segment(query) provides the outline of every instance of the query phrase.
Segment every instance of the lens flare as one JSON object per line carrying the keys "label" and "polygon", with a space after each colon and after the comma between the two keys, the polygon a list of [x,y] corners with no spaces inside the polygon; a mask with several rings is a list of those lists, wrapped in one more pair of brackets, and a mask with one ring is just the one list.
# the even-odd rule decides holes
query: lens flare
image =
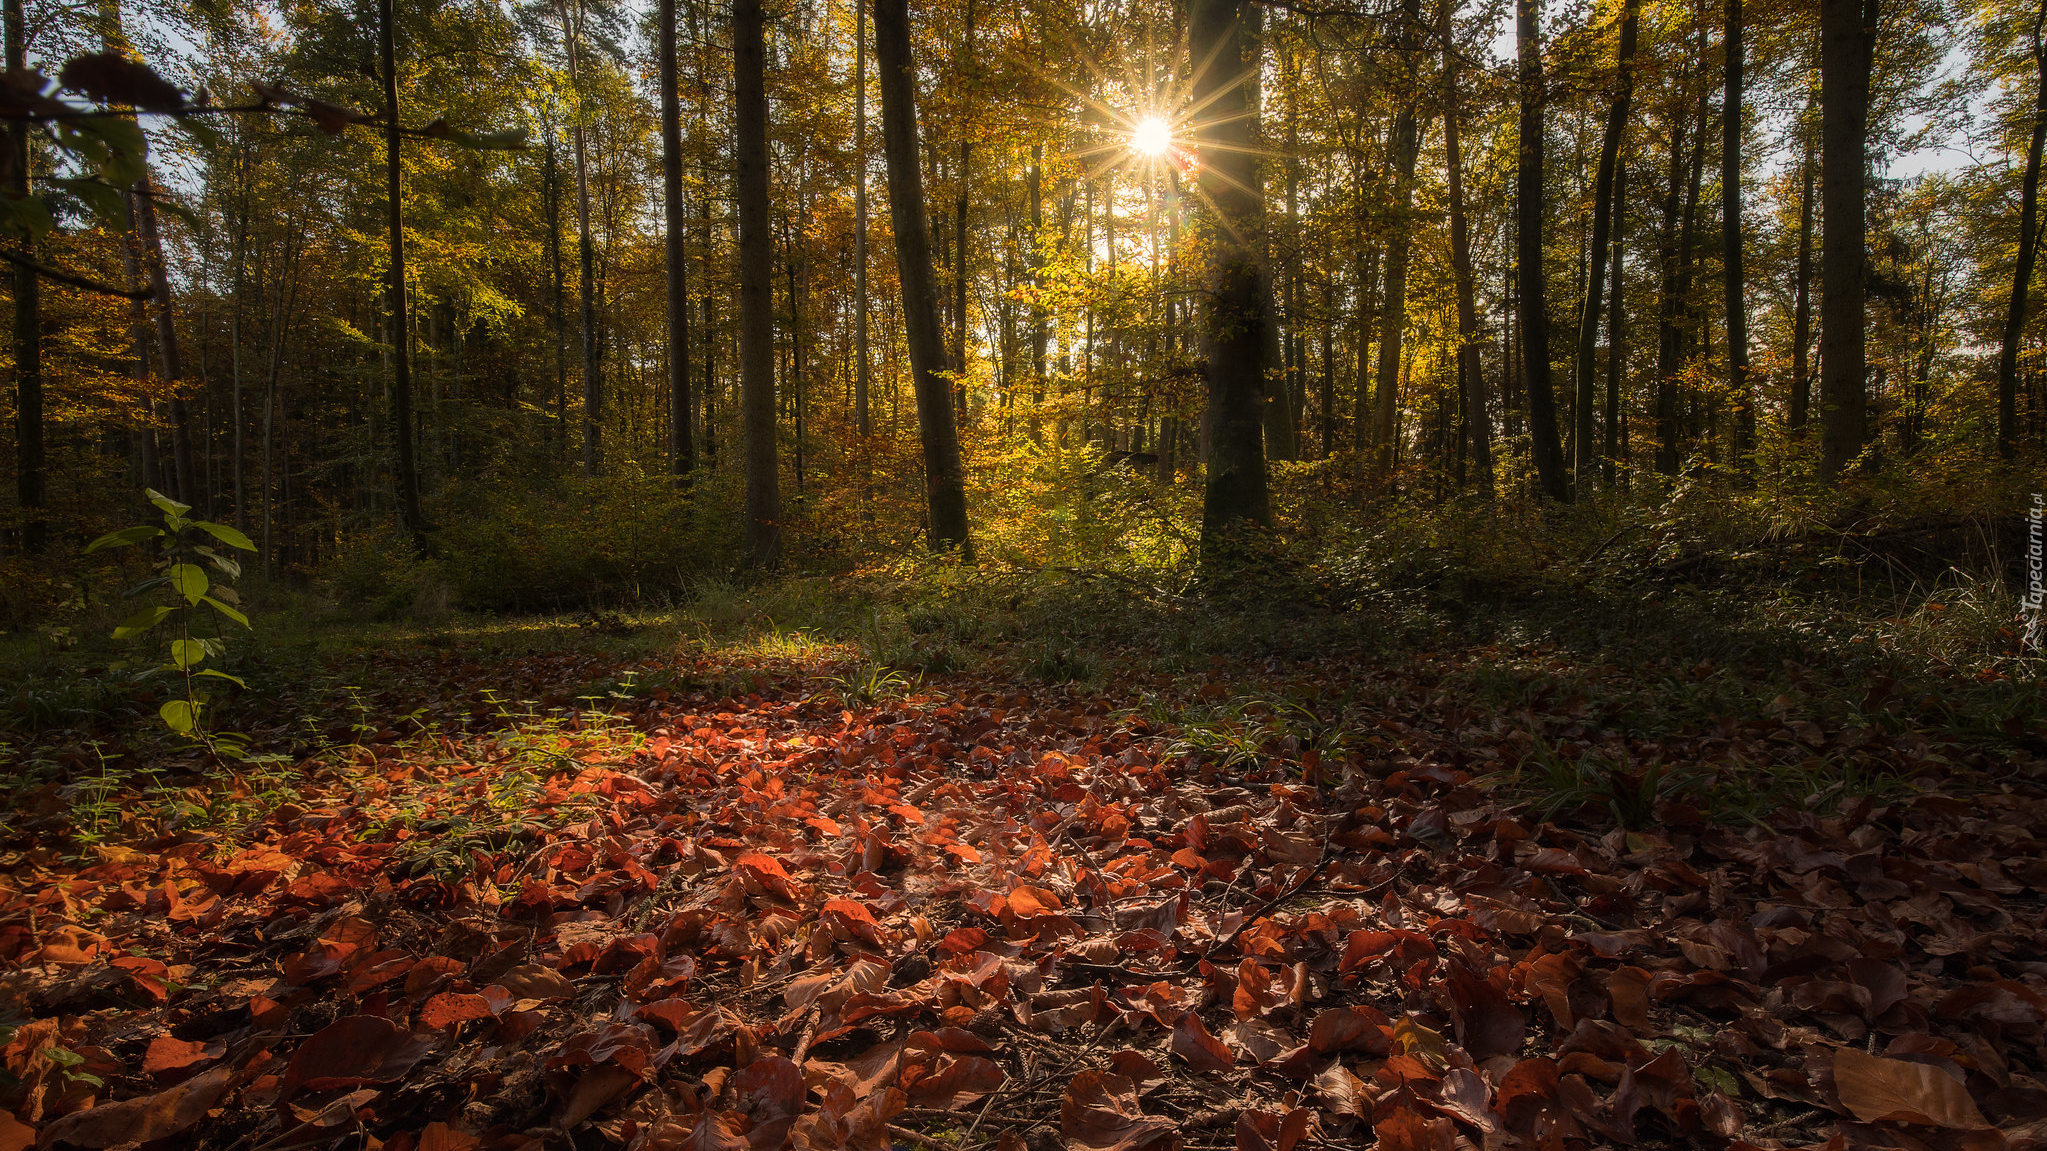
{"label": "lens flare", "polygon": [[1150,115],[1138,122],[1131,131],[1131,148],[1144,156],[1157,157],[1166,155],[1173,145],[1172,125],[1162,116]]}

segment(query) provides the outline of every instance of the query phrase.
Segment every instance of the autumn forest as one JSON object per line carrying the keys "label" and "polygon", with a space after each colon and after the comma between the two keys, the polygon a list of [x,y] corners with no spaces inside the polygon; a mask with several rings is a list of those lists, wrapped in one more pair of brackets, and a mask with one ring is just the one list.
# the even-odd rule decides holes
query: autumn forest
{"label": "autumn forest", "polygon": [[2039,295],[2047,8],[1948,0],[520,0],[0,0],[0,279],[9,489],[0,521],[0,1148],[406,1151],[1245,1151],[1661,1148],[2018,1151],[2047,1147],[2047,575],[2047,317]]}

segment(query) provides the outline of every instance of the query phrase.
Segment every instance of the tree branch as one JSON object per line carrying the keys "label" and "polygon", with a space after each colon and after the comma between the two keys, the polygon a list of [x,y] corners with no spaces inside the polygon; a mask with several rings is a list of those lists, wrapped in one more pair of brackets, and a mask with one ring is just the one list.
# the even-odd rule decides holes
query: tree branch
{"label": "tree branch", "polygon": [[0,245],[0,259],[30,270],[47,279],[92,293],[133,300],[147,300],[154,294],[150,288],[126,289],[103,283],[41,263],[26,255]]}

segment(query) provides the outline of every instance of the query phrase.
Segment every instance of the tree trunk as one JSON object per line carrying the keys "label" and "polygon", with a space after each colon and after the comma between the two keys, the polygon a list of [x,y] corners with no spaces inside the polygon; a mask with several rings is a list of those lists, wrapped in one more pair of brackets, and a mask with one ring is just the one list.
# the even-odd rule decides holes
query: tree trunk
{"label": "tree trunk", "polygon": [[1418,129],[1415,97],[1419,96],[1412,64],[1416,57],[1415,29],[1419,22],[1419,0],[1404,0],[1400,43],[1402,59],[1410,62],[1407,76],[1409,97],[1397,111],[1390,148],[1394,179],[1391,213],[1394,225],[1389,239],[1377,363],[1373,438],[1376,449],[1376,467],[1381,475],[1391,476],[1396,462],[1395,423],[1406,316],[1406,282],[1411,243],[1413,175],[1418,151]]}
{"label": "tree trunk", "polygon": [[1811,300],[1816,164],[1809,116],[1808,121],[1800,124],[1800,133],[1803,144],[1799,232],[1797,252],[1792,359],[1792,387],[1789,401],[1788,428],[1793,438],[1803,438],[1807,428],[1811,394]]}
{"label": "tree trunk", "polygon": [[775,563],[780,556],[782,507],[779,488],[772,301],[773,260],[765,79],[765,28],[761,0],[732,0],[735,82],[735,143],[740,323],[741,412],[745,482],[746,544],[754,563],[764,566]]}
{"label": "tree trunk", "polygon": [[1625,377],[1625,330],[1624,317],[1626,167],[1623,163],[1616,168],[1613,196],[1618,210],[1615,214],[1612,242],[1611,283],[1609,291],[1607,384],[1605,397],[1602,484],[1608,488],[1613,488],[1617,462],[1623,449],[1624,424],[1620,413],[1622,389]]}
{"label": "tree trunk", "polygon": [[967,416],[969,252],[968,245],[972,145],[967,126],[972,122],[971,77],[975,67],[975,0],[965,0],[963,50],[960,71],[967,92],[959,145],[955,212],[954,277],[954,319],[956,323],[953,357],[954,419],[963,421]]}
{"label": "tree trunk", "polygon": [[560,239],[560,183],[558,169],[556,136],[552,125],[548,125],[543,180],[544,206],[548,235],[547,245],[551,277],[550,327],[554,345],[555,377],[555,450],[565,452],[567,439],[566,400],[567,353],[565,339],[565,276]]}
{"label": "tree trunk", "polygon": [[1605,126],[1594,189],[1594,206],[1585,292],[1578,330],[1575,371],[1573,486],[1576,496],[1586,498],[1593,492],[1592,478],[1600,454],[1595,436],[1596,388],[1596,349],[1610,241],[1617,215],[1624,214],[1626,205],[1618,203],[1616,190],[1620,185],[1620,150],[1631,110],[1634,83],[1633,64],[1637,35],[1639,0],[1626,0],[1623,8],[1617,57],[1616,85]]}
{"label": "tree trunk", "polygon": [[868,283],[868,212],[866,132],[867,116],[867,40],[865,0],[855,0],[856,18],[855,41],[855,130],[854,149],[855,187],[854,264],[855,350],[854,401],[856,434],[864,440],[873,433],[870,405],[870,349]]}
{"label": "tree trunk", "polygon": [[178,390],[182,382],[182,368],[165,258],[154,201],[155,191],[153,181],[147,173],[138,182],[134,199],[136,220],[144,251],[146,269],[151,281],[160,364],[170,393],[169,406],[172,428],[173,462],[177,500],[197,506],[203,501],[196,484],[188,405]]}
{"label": "tree trunk", "polygon": [[689,327],[682,169],[679,84],[676,45],[676,0],[659,0],[659,57],[666,269],[667,361],[670,389],[669,451],[672,474],[679,479],[689,476],[695,465],[695,445],[692,421]]}
{"label": "tree trunk", "polygon": [[1723,213],[1723,261],[1729,381],[1737,412],[1734,451],[1738,468],[1751,468],[1755,445],[1756,419],[1748,365],[1747,308],[1742,226],[1743,198],[1741,183],[1743,144],[1744,24],[1741,0],[1725,0],[1724,37],[1725,64],[1721,169]]}
{"label": "tree trunk", "polygon": [[595,478],[601,471],[601,429],[602,405],[601,348],[596,329],[595,265],[582,94],[580,87],[580,0],[560,0],[559,12],[572,99],[571,124],[579,250],[579,310],[583,372],[583,434],[582,467],[584,478]]}
{"label": "tree trunk", "polygon": [[1471,461],[1481,493],[1489,497],[1493,494],[1492,434],[1483,368],[1472,259],[1464,200],[1459,114],[1461,110],[1457,84],[1457,56],[1452,39],[1453,2],[1445,2],[1442,14],[1444,85],[1444,136],[1451,258],[1456,284],[1459,337],[1458,359]]}
{"label": "tree trunk", "polygon": [[1194,80],[1193,106],[1205,110],[1194,137],[1202,154],[1198,177],[1210,210],[1203,218],[1209,257],[1207,306],[1200,332],[1206,375],[1205,431],[1208,442],[1201,545],[1205,559],[1222,559],[1243,526],[1263,527],[1271,521],[1262,425],[1267,394],[1263,355],[1266,338],[1268,292],[1257,238],[1263,234],[1262,205],[1254,191],[1255,163],[1248,150],[1254,135],[1250,121],[1254,115],[1241,74],[1246,62],[1241,0],[1192,0],[1189,10],[1191,58],[1203,63]]}
{"label": "tree trunk", "polygon": [[1533,460],[1543,492],[1555,501],[1569,502],[1570,485],[1560,441],[1552,378],[1544,264],[1544,223],[1547,206],[1544,167],[1544,82],[1539,39],[1539,0],[1517,0],[1517,47],[1520,93],[1516,218],[1517,228],[1517,286]]}
{"label": "tree trunk", "polygon": [[[418,547],[425,548],[428,528],[420,507],[413,430],[405,243],[403,226],[400,136],[395,59],[395,0],[380,0],[379,44],[386,119],[386,174],[388,259],[387,282],[388,331],[392,342],[394,436],[397,449],[397,494],[402,522]],[[269,494],[271,395],[266,392],[265,431],[266,536],[270,527]],[[270,547],[266,538],[266,565]],[[271,388],[274,392],[275,362]]]}
{"label": "tree trunk", "polygon": [[1821,0],[1822,218],[1821,479],[1832,481],[1863,452],[1866,434],[1866,349],[1865,340],[1866,246],[1865,207],[1867,111],[1871,54],[1878,0]]}
{"label": "tree trunk", "polygon": [[924,456],[929,542],[933,552],[957,549],[964,558],[971,555],[962,466],[952,394],[944,377],[945,354],[938,314],[938,290],[930,252],[929,219],[924,200],[914,97],[915,87],[907,0],[875,0],[875,47],[882,108],[885,159],[906,334]]}
{"label": "tree trunk", "polygon": [[[13,321],[17,449],[17,497],[23,516],[21,550],[37,555],[46,547],[47,525],[41,515],[46,503],[46,489],[39,277],[32,269],[17,264],[12,267],[14,312]],[[31,125],[17,121],[6,131],[10,160],[6,194],[24,199],[30,190]],[[4,0],[5,61],[10,73],[25,69],[26,26],[22,0]]]}
{"label": "tree trunk", "polygon": [[2017,373],[2019,345],[2023,332],[2037,251],[2038,194],[2044,142],[2047,143],[2047,46],[2043,46],[2043,22],[2047,22],[2047,4],[2043,4],[2032,27],[2032,51],[2037,75],[2035,108],[2021,196],[2021,215],[2017,261],[2001,339],[1997,378],[1998,400],[1997,450],[2002,458],[2011,459],[2017,454]]}

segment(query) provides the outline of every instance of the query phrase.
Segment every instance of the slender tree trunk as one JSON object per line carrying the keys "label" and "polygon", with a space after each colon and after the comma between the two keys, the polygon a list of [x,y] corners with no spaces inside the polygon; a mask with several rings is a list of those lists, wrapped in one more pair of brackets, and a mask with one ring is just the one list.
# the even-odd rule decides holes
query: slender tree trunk
{"label": "slender tree trunk", "polygon": [[695,468],[695,439],[692,426],[693,404],[691,393],[689,321],[683,197],[681,119],[677,55],[676,0],[659,0],[659,82],[661,86],[661,115],[667,306],[667,362],[670,390],[669,448],[671,473],[681,480]]}
{"label": "slender tree trunk", "polygon": [[1201,546],[1205,559],[1223,559],[1243,525],[1262,527],[1271,521],[1262,425],[1267,391],[1264,362],[1269,295],[1258,238],[1263,235],[1263,208],[1255,191],[1255,163],[1248,149],[1255,135],[1250,121],[1256,114],[1241,76],[1247,64],[1242,0],[1191,0],[1189,37],[1192,59],[1203,62],[1194,79],[1193,104],[1205,111],[1194,141],[1202,153],[1198,177],[1210,210],[1204,217],[1205,245],[1210,254],[1206,310],[1200,331],[1207,389],[1204,423],[1208,443]]}
{"label": "slender tree trunk", "polygon": [[1390,147],[1393,171],[1392,232],[1389,238],[1377,365],[1373,439],[1377,449],[1376,466],[1381,475],[1390,476],[1396,463],[1395,423],[1406,316],[1406,282],[1411,245],[1413,176],[1417,156],[1419,131],[1416,110],[1418,77],[1412,66],[1417,50],[1415,31],[1419,23],[1419,0],[1404,0],[1401,39],[1402,58],[1410,62],[1406,75],[1408,95],[1396,115]]}
{"label": "slender tree trunk", "polygon": [[583,374],[583,439],[582,466],[584,478],[593,478],[602,472],[602,403],[601,344],[597,333],[595,253],[592,229],[587,154],[580,75],[582,0],[557,0],[573,105],[571,109],[571,137],[576,188],[579,259],[579,310]]}
{"label": "slender tree trunk", "polygon": [[565,272],[560,234],[561,230],[560,183],[557,155],[557,142],[553,125],[547,127],[544,175],[544,207],[548,232],[547,244],[551,283],[550,329],[554,347],[555,379],[555,451],[565,452],[567,440],[566,405],[567,353],[565,338],[566,304]]}
{"label": "slender tree trunk", "polygon": [[2023,333],[2037,252],[2038,196],[2043,147],[2047,142],[2047,46],[2043,46],[2043,23],[2047,23],[2047,4],[2043,4],[2033,23],[2031,48],[2037,74],[2034,116],[2021,195],[2021,215],[2017,260],[2001,339],[1997,378],[1998,400],[1997,447],[2000,456],[2009,460],[2017,454],[2017,374],[2019,346]]}
{"label": "slender tree trunk", "polygon": [[1811,394],[1811,357],[1812,281],[1815,187],[1817,167],[1810,122],[1801,123],[1800,132],[1803,143],[1799,231],[1796,261],[1792,377],[1792,387],[1789,401],[1788,428],[1793,438],[1803,438],[1807,428]]}
{"label": "slender tree trunk", "polygon": [[1625,378],[1625,332],[1624,289],[1625,285],[1626,165],[1617,166],[1613,191],[1615,207],[1612,242],[1611,283],[1609,291],[1607,384],[1605,397],[1602,484],[1611,490],[1615,482],[1616,463],[1622,450],[1621,393]]}
{"label": "slender tree trunk", "polygon": [[740,323],[741,414],[746,495],[746,544],[755,564],[773,565],[780,556],[782,512],[778,468],[772,288],[773,255],[765,83],[765,24],[761,0],[732,0],[735,80],[735,142]]}
{"label": "slender tree trunk", "polygon": [[[21,542],[23,552],[38,554],[46,547],[47,525],[42,516],[46,503],[43,391],[41,360],[41,313],[38,275],[31,269],[16,264],[12,269],[17,458],[17,499],[23,515]],[[31,125],[17,122],[6,130],[10,164],[5,194],[18,199],[30,194]],[[22,0],[4,0],[5,65],[12,73],[25,69],[26,26]]]}
{"label": "slender tree trunk", "polygon": [[1623,8],[1616,67],[1616,85],[1605,126],[1594,189],[1594,206],[1585,292],[1578,330],[1575,370],[1573,485],[1575,493],[1581,499],[1591,495],[1599,454],[1595,425],[1597,376],[1596,348],[1610,240],[1616,216],[1626,209],[1617,203],[1616,190],[1620,184],[1621,146],[1631,111],[1634,84],[1633,63],[1637,38],[1639,0],[1627,0]]}
{"label": "slender tree trunk", "polygon": [[1661,474],[1674,477],[1678,468],[1678,443],[1677,378],[1682,358],[1682,339],[1678,323],[1683,305],[1680,283],[1679,235],[1685,185],[1687,124],[1682,110],[1673,112],[1670,136],[1667,179],[1659,233],[1660,281],[1659,304],[1659,336],[1655,404],[1657,435],[1656,470]]}
{"label": "slender tree trunk", "polygon": [[[1049,339],[1049,310],[1044,306],[1041,295],[1034,294],[1031,306],[1031,366],[1033,386],[1031,425],[1034,442],[1040,433],[1036,411],[1045,401],[1047,358]],[[1043,292],[1045,261],[1042,254],[1044,223],[1042,196],[1043,172],[1043,143],[1035,143],[1028,177],[1031,214],[1030,249],[1033,288],[1039,293]]]}
{"label": "slender tree trunk", "polygon": [[1867,111],[1872,44],[1879,0],[1820,0],[1822,133],[1822,218],[1821,479],[1832,481],[1862,453],[1866,437],[1866,234],[1865,219]]}
{"label": "slender tree trunk", "polygon": [[975,0],[965,0],[963,49],[961,75],[965,77],[967,112],[960,127],[961,137],[958,146],[957,198],[955,207],[954,282],[954,316],[956,327],[953,357],[955,420],[965,421],[967,413],[969,251],[968,246],[972,146],[968,126],[972,121],[972,76],[976,67],[975,48]]}
{"label": "slender tree trunk", "polygon": [[971,555],[962,466],[952,394],[943,376],[945,356],[938,316],[938,290],[931,261],[928,216],[924,199],[914,98],[915,86],[907,0],[875,0],[875,46],[883,119],[883,141],[888,174],[889,197],[905,323],[924,459],[930,548],[936,551],[957,549],[964,558]]}
{"label": "slender tree trunk", "polygon": [[170,411],[176,498],[195,507],[203,501],[196,484],[189,409],[179,390],[182,383],[182,366],[169,285],[166,261],[154,203],[155,187],[147,173],[138,182],[134,199],[136,220],[153,295],[156,330],[162,373],[171,394],[168,402]]}
{"label": "slender tree trunk", "polygon": [[1756,418],[1748,360],[1746,280],[1743,245],[1743,196],[1741,179],[1743,159],[1744,26],[1742,0],[1725,0],[1724,27],[1725,76],[1724,80],[1721,184],[1723,211],[1723,261],[1729,381],[1736,408],[1735,451],[1737,466],[1745,470],[1752,467],[1755,446]]}
{"label": "slender tree trunk", "polygon": [[867,0],[855,0],[856,18],[855,43],[855,137],[854,141],[855,199],[854,269],[855,345],[854,400],[856,433],[864,440],[873,434],[869,389],[871,384],[868,282],[868,192],[866,140],[867,110]]}
{"label": "slender tree trunk", "polygon": [[1517,0],[1517,52],[1519,64],[1520,102],[1517,190],[1517,270],[1521,330],[1533,459],[1543,491],[1553,500],[1568,502],[1572,493],[1560,442],[1549,349],[1549,321],[1544,270],[1544,227],[1547,204],[1544,167],[1544,82],[1539,35],[1539,0]]}
{"label": "slender tree trunk", "polygon": [[1460,128],[1461,103],[1457,77],[1457,56],[1452,40],[1454,3],[1445,1],[1442,13],[1444,88],[1444,140],[1452,269],[1455,277],[1459,334],[1458,364],[1465,411],[1470,458],[1481,493],[1489,498],[1493,493],[1492,430],[1483,368],[1472,259],[1464,199]]}
{"label": "slender tree trunk", "polygon": [[[379,42],[386,121],[386,216],[388,247],[387,292],[388,330],[392,343],[394,441],[397,448],[397,494],[402,522],[418,547],[425,549],[428,527],[420,507],[413,428],[405,242],[403,223],[401,151],[395,56],[395,0],[380,0]],[[266,392],[265,427],[265,532],[270,530],[269,487],[270,420],[274,396]],[[270,553],[266,538],[266,565]]]}

